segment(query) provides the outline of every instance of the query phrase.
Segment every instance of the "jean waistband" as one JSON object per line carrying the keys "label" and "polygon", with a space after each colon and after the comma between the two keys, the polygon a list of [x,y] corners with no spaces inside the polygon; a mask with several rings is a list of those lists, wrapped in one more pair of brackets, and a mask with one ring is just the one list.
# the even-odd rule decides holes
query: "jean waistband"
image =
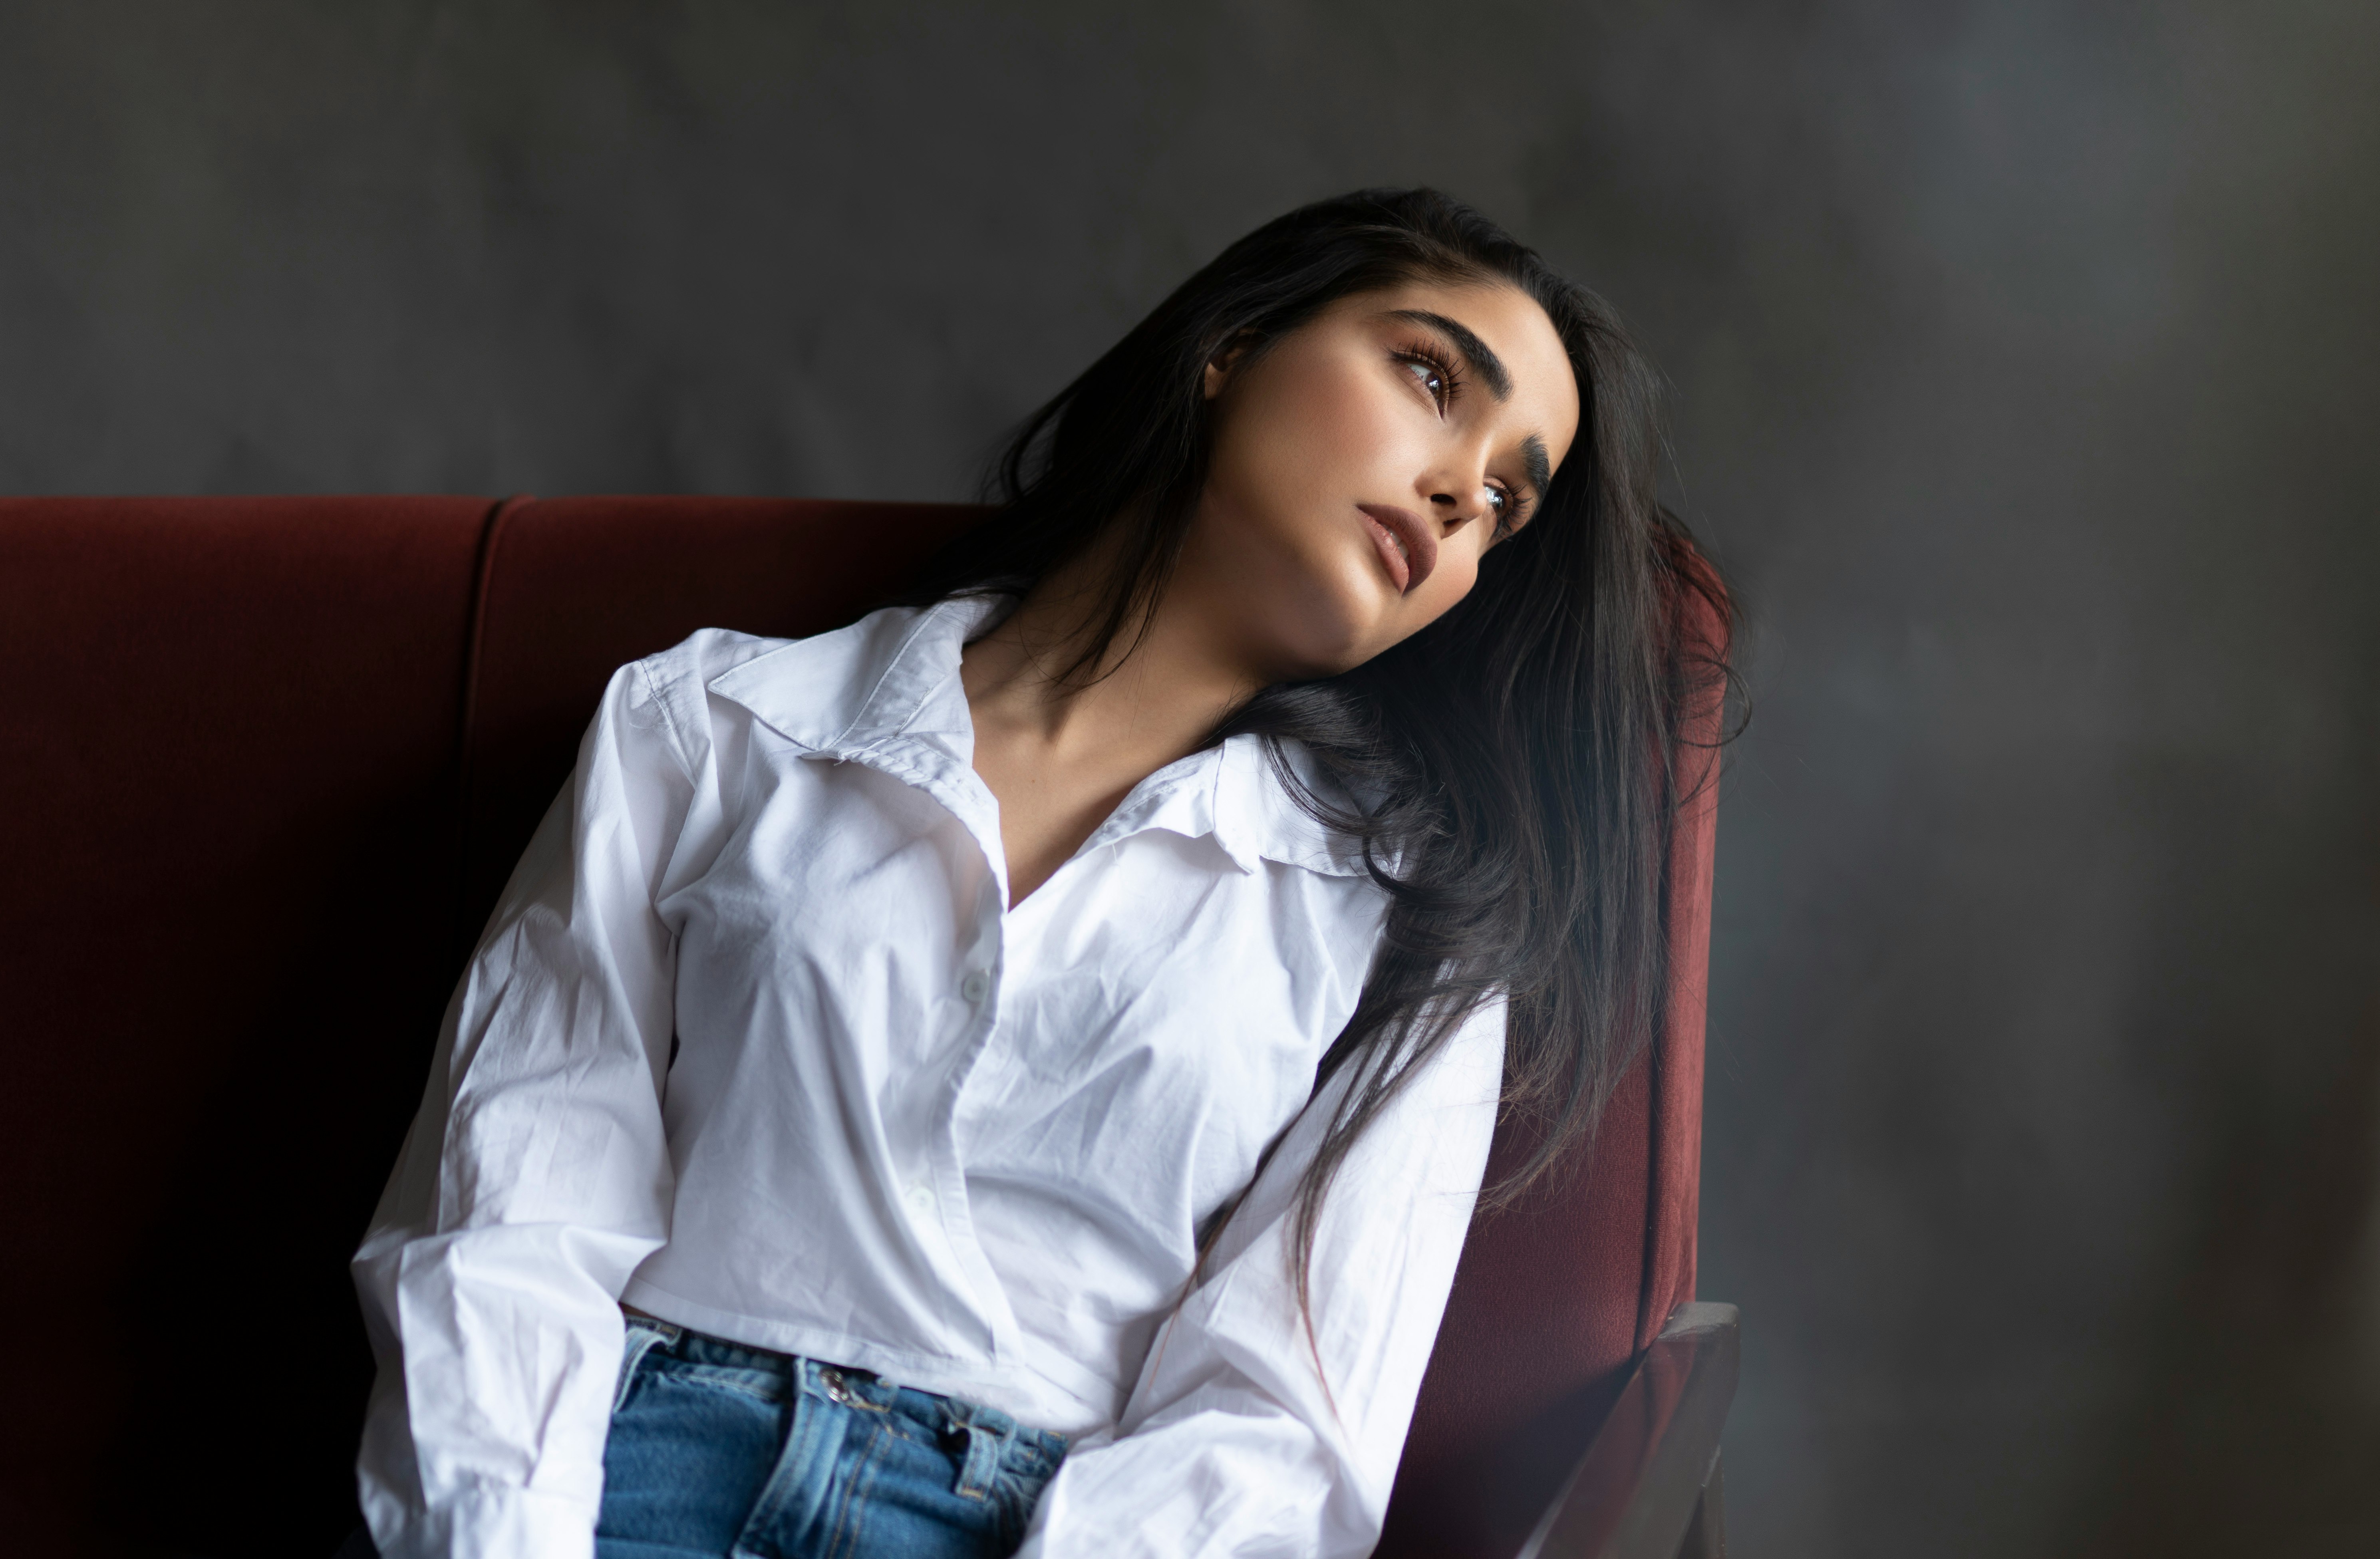
{"label": "jean waistband", "polygon": [[962,1430],[1042,1451],[1053,1464],[1064,1456],[1070,1443],[1069,1436],[1023,1424],[1001,1409],[889,1382],[869,1371],[746,1345],[633,1311],[626,1313],[627,1325],[655,1334],[654,1349],[687,1364],[756,1372],[781,1380],[788,1389],[820,1396],[846,1408],[896,1413],[939,1430]]}

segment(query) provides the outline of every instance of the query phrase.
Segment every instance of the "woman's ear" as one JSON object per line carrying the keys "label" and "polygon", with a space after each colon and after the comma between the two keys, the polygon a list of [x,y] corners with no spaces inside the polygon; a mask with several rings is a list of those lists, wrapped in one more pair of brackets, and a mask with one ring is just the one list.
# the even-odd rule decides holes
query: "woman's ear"
{"label": "woman's ear", "polygon": [[1242,332],[1210,358],[1203,372],[1203,397],[1208,400],[1214,400],[1226,385],[1232,370],[1255,339],[1252,332]]}

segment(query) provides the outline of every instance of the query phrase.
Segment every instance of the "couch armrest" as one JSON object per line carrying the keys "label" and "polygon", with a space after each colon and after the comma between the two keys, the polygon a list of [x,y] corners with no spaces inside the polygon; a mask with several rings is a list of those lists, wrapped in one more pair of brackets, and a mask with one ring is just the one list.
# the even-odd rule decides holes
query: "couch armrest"
{"label": "couch armrest", "polygon": [[1720,1433],[1737,1384],[1740,1355],[1738,1311],[1732,1305],[1690,1302],[1680,1306],[1634,1367],[1616,1403],[1521,1552],[1520,1559],[1676,1559],[1683,1551],[1696,1559],[1719,1559],[1725,1553],[1718,1466]]}

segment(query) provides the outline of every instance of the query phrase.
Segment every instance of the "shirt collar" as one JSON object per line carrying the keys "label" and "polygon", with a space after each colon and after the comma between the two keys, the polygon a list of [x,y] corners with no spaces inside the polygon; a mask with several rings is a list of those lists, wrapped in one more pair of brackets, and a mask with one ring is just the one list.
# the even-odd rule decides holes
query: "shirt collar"
{"label": "shirt collar", "polygon": [[[961,650],[1014,605],[1007,598],[957,598],[925,608],[888,608],[832,632],[786,643],[711,680],[710,691],[745,708],[790,742],[816,755],[905,769],[929,753],[942,763],[972,767],[973,727],[959,675]],[[1253,873],[1265,859],[1330,875],[1354,876],[1365,872],[1360,847],[1308,816],[1287,792],[1256,735],[1240,735],[1160,769],[1140,783],[1091,837],[1091,844],[1111,843],[1154,828],[1196,839],[1210,836],[1242,871]],[[1305,784],[1324,788],[1318,767],[1302,745],[1291,742],[1283,753]]]}
{"label": "shirt collar", "polygon": [[709,683],[710,691],[744,707],[788,740],[820,755],[855,759],[899,738],[959,737],[961,761],[972,761],[972,730],[958,677],[961,649],[1011,603],[1002,598],[962,598],[927,607],[884,609],[836,631],[792,641],[732,669]]}

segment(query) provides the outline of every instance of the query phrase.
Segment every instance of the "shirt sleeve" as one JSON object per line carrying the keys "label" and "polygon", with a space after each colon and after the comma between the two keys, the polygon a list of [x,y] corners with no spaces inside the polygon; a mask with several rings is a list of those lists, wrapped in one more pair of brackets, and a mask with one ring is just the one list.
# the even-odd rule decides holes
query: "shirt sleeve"
{"label": "shirt sleeve", "polygon": [[1217,1246],[1208,1273],[1160,1334],[1117,1426],[1076,1445],[1045,1491],[1019,1559],[1339,1558],[1368,1555],[1379,1534],[1402,1446],[1486,1167],[1501,1082],[1506,1016],[1500,1001],[1476,1011],[1357,1139],[1324,1202],[1312,1256],[1310,1335],[1298,1308],[1291,1265],[1299,1182],[1352,1076],[1344,1071],[1305,1108]]}
{"label": "shirt sleeve", "polygon": [[583,1559],[591,1553],[601,1489],[601,1457],[625,1335],[616,1297],[639,1262],[666,1240],[674,1180],[659,1103],[673,1033],[674,939],[653,906],[695,797],[691,768],[647,662],[613,675],[566,786],[521,861],[447,1009],[423,1102],[352,1269],[379,1366],[358,1465],[360,1505],[385,1559]]}

